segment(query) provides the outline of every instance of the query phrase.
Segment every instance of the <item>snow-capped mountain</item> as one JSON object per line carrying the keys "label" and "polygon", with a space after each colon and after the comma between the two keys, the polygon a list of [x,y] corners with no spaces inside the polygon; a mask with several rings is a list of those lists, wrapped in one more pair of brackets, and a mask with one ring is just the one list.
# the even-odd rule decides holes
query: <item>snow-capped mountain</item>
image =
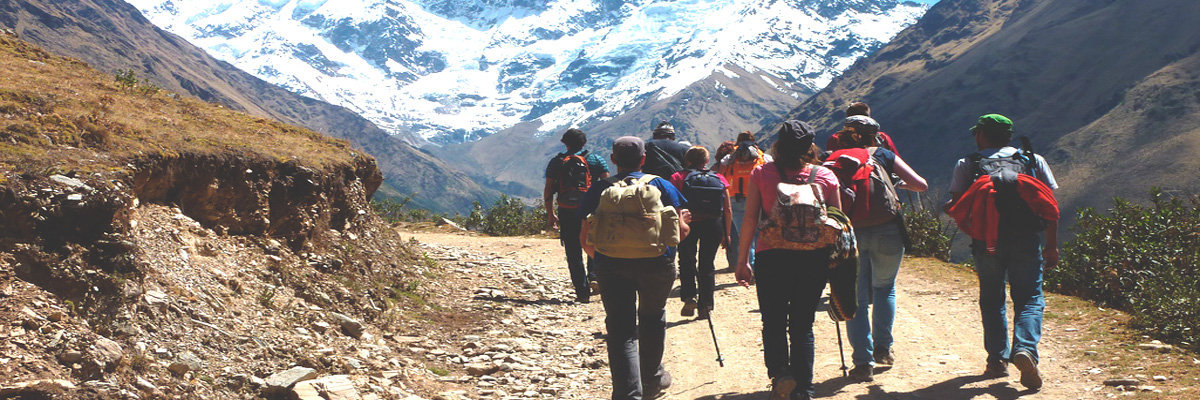
{"label": "snow-capped mountain", "polygon": [[671,98],[695,83],[717,74],[758,77],[794,97],[817,90],[863,55],[879,47],[923,14],[927,6],[913,1],[879,0],[260,0],[127,0],[157,25],[183,37],[236,66],[297,93],[350,108],[389,131],[442,144],[472,141],[532,120],[547,130],[610,120],[649,100]]}

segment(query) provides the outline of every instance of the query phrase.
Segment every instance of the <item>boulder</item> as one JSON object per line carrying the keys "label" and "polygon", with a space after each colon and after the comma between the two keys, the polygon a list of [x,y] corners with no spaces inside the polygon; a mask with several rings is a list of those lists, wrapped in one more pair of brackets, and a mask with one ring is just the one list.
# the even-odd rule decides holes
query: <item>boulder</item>
{"label": "boulder", "polygon": [[313,379],[317,376],[317,371],[311,368],[297,366],[287,370],[278,372],[269,376],[266,380],[267,391],[282,391],[290,389],[301,381]]}

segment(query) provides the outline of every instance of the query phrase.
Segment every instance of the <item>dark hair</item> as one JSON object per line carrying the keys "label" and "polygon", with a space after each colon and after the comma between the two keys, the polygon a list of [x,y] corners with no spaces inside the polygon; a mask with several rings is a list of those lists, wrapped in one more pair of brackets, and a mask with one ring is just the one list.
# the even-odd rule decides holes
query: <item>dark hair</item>
{"label": "dark hair", "polygon": [[[834,134],[841,139],[841,143],[850,147],[857,147],[861,148],[878,146],[878,135],[877,131],[873,134],[862,134],[858,133],[857,129],[852,127],[846,127],[841,131]],[[858,135],[858,140],[854,141],[854,135]]]}
{"label": "dark hair", "polygon": [[707,165],[709,157],[709,152],[704,146],[693,146],[687,150],[684,157],[685,167],[690,168],[703,168]]}
{"label": "dark hair", "polygon": [[723,141],[719,146],[716,151],[715,160],[718,164],[726,155],[732,154],[736,149],[736,143],[733,141]]}
{"label": "dark hair", "polygon": [[792,154],[783,154],[777,141],[773,146],[771,152],[775,162],[786,169],[794,169],[806,164],[820,165],[821,162],[820,157],[821,151],[819,147],[814,143],[805,151]]}
{"label": "dark hair", "polygon": [[631,156],[627,158],[618,157],[614,155],[613,160],[614,164],[619,168],[629,170],[636,169],[640,169],[642,166],[642,161],[645,155],[640,155],[635,158]]}
{"label": "dark hair", "polygon": [[737,137],[736,142],[738,143],[746,141],[756,141],[755,137],[753,133],[749,131],[744,131],[739,133]]}
{"label": "dark hair", "polygon": [[985,142],[994,146],[1004,146],[1011,142],[1013,134],[1012,131],[996,129],[976,129],[975,132],[981,134]]}
{"label": "dark hair", "polygon": [[587,141],[586,136],[583,131],[577,128],[571,128],[564,133],[560,141],[570,149],[575,150],[582,149],[585,145]]}
{"label": "dark hair", "polygon": [[845,113],[847,117],[857,115],[870,116],[870,107],[866,103],[862,102],[854,102],[847,108]]}

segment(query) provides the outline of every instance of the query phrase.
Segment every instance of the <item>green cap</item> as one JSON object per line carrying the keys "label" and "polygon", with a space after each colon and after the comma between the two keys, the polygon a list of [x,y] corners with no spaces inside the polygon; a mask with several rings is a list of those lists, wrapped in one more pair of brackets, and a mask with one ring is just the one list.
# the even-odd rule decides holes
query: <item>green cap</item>
{"label": "green cap", "polygon": [[1002,132],[1013,133],[1013,122],[1008,118],[999,114],[988,114],[979,117],[977,124],[972,127],[970,131],[973,135],[977,131]]}

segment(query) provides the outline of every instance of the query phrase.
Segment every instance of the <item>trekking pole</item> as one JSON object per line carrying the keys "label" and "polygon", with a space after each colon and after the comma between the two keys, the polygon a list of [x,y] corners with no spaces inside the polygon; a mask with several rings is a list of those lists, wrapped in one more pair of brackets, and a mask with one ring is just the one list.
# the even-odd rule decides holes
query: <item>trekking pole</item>
{"label": "trekking pole", "polygon": [[840,356],[841,360],[841,369],[843,373],[843,377],[848,376],[848,367],[846,366],[844,353],[843,342],[840,331],[840,323],[835,319],[834,321],[838,339],[839,351]]}
{"label": "trekking pole", "polygon": [[709,325],[717,355],[716,361],[719,363],[720,367],[724,366],[723,362],[723,358],[720,351],[719,346],[715,332],[715,328],[712,321],[713,319],[711,313],[707,319]]}

